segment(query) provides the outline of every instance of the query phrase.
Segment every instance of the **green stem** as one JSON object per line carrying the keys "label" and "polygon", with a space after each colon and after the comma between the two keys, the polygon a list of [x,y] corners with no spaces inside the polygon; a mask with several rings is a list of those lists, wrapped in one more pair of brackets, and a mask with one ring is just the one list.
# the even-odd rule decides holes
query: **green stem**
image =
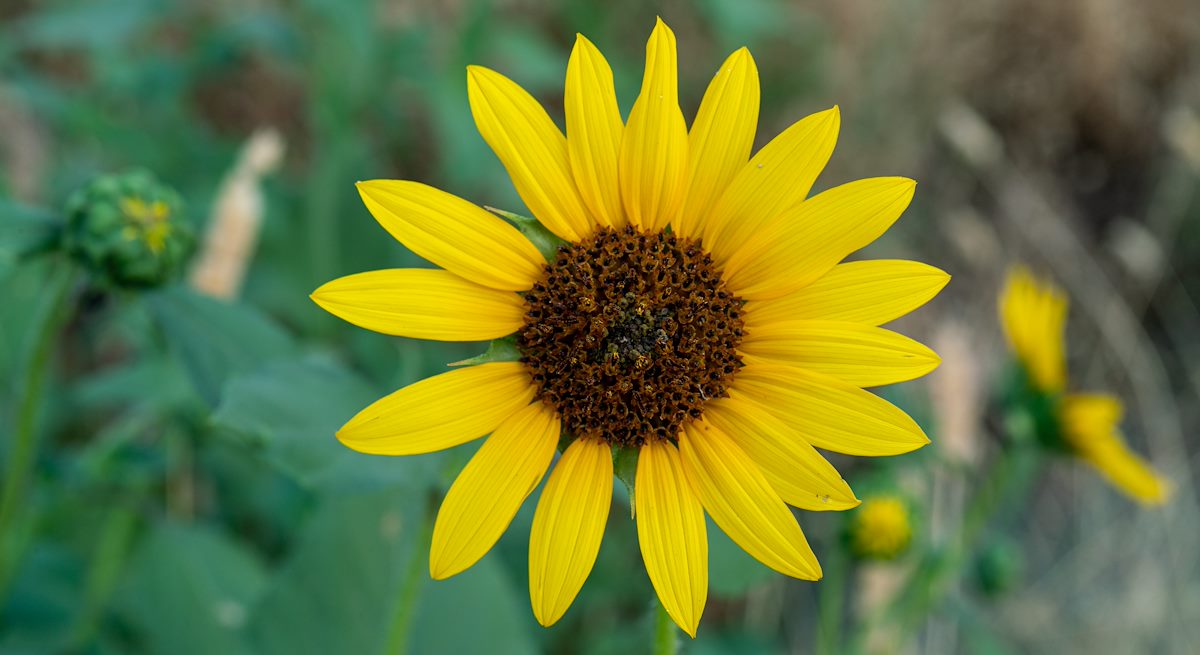
{"label": "green stem", "polygon": [[655,603],[657,609],[656,616],[653,655],[675,655],[678,651],[678,640],[674,623],[660,602]]}
{"label": "green stem", "polygon": [[70,631],[69,651],[73,652],[87,645],[94,636],[108,602],[115,588],[125,564],[131,542],[136,533],[139,515],[135,501],[140,499],[140,490],[137,497],[118,506],[109,512],[92,555],[84,587],[83,605]]}
{"label": "green stem", "polygon": [[819,584],[819,599],[817,623],[817,636],[816,651],[817,655],[834,655],[844,652],[841,642],[841,627],[849,559],[845,548],[835,548],[827,557],[823,567],[825,576]]}
{"label": "green stem", "polygon": [[17,405],[15,431],[7,453],[3,486],[0,497],[0,599],[4,599],[27,535],[25,529],[20,529],[26,494],[36,451],[36,424],[47,372],[57,338],[69,315],[71,291],[75,277],[75,270],[69,262],[61,262],[50,277],[47,294],[38,314],[32,322],[33,342],[25,368]]}
{"label": "green stem", "polygon": [[1008,505],[1025,495],[1036,476],[1041,460],[1041,451],[1035,444],[1011,446],[1005,449],[993,464],[985,480],[979,487],[965,512],[958,536],[943,551],[934,552],[921,564],[905,586],[905,590],[893,603],[893,614],[898,624],[897,643],[907,643],[907,639],[940,604],[950,591],[974,552],[990,520]]}
{"label": "green stem", "polygon": [[419,594],[423,584],[427,565],[425,545],[432,539],[434,511],[432,506],[426,508],[422,520],[420,537],[413,543],[412,548],[399,589],[399,594],[388,632],[388,637],[384,651],[385,655],[405,655],[409,650],[409,636]]}

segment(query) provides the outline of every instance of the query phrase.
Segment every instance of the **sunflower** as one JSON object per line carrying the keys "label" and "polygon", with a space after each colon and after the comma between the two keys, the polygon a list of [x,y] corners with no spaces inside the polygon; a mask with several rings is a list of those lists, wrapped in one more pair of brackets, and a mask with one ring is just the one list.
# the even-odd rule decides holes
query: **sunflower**
{"label": "sunflower", "polygon": [[1123,412],[1122,402],[1112,395],[1095,393],[1066,394],[1068,380],[1065,350],[1065,324],[1069,302],[1063,292],[1050,284],[1038,281],[1026,268],[1018,266],[1010,270],[999,304],[1000,317],[1007,340],[1024,373],[1026,383],[1042,404],[1049,406],[1050,427],[1040,431],[1048,442],[1080,457],[1089,463],[1114,486],[1131,498],[1144,504],[1162,504],[1169,496],[1168,484],[1144,461],[1128,449],[1118,428]]}
{"label": "sunflower", "polygon": [[852,549],[859,556],[867,559],[888,560],[897,558],[907,550],[912,540],[913,533],[911,512],[906,501],[899,496],[888,494],[882,494],[867,498],[853,515],[850,525],[849,535]]}
{"label": "sunflower", "polygon": [[899,408],[863,389],[924,376],[940,362],[929,348],[879,326],[926,303],[949,281],[946,273],[920,263],[887,260],[838,263],[882,234],[908,206],[916,183],[904,178],[861,179],[805,199],[833,149],[840,121],[837,107],[799,120],[750,158],[760,99],[755,63],[745,48],[731,54],[712,79],[689,131],[678,104],[675,35],[660,19],[648,40],[643,86],[627,120],[621,120],[610,67],[595,45],[579,35],[568,63],[565,87],[566,137],[534,98],[502,74],[474,65],[467,69],[469,101],[477,127],[505,167],[525,204],[551,238],[521,223],[521,230],[465,200],[416,182],[380,180],[357,184],[366,208],[391,235],[442,270],[383,270],[353,275],[325,284],[311,296],[322,308],[354,324],[391,335],[461,342],[509,338],[511,357],[445,372],[403,388],[364,409],[337,433],[344,445],[369,454],[411,455],[449,448],[490,434],[450,488],[435,520],[430,561],[431,577],[444,579],[471,567],[495,544],[563,448],[538,500],[530,542],[529,587],[536,620],[549,627],[566,612],[592,569],[610,511],[616,454],[635,453],[634,507],[639,544],[648,575],[668,615],[693,637],[707,598],[706,514],[750,555],[777,571],[799,579],[818,580],[822,571],[789,506],[818,511],[850,509],[860,501],[817,448],[861,456],[897,455],[929,443],[919,426]]}

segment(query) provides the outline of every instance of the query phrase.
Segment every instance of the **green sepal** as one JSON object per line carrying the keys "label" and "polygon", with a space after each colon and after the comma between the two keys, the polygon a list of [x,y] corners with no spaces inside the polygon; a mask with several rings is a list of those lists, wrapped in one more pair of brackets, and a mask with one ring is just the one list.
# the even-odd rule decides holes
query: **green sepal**
{"label": "green sepal", "polygon": [[618,447],[613,449],[614,474],[625,486],[629,494],[631,518],[635,517],[635,483],[639,450],[635,448]]}
{"label": "green sepal", "polygon": [[1070,452],[1071,448],[1062,436],[1058,410],[1061,400],[1061,394],[1047,392],[1037,388],[1025,368],[1014,360],[1004,377],[1001,394],[1004,426],[1014,445],[1022,446],[1036,443],[1048,450],[1058,452]]}
{"label": "green sepal", "polygon": [[516,344],[516,335],[511,335],[490,342],[487,351],[479,355],[448,364],[448,366],[471,366],[495,362],[507,362],[520,361],[522,356]]}
{"label": "green sepal", "polygon": [[567,243],[545,228],[540,222],[535,219],[485,205],[487,210],[492,212],[511,222],[539,251],[549,261],[553,261],[557,257],[558,248]]}

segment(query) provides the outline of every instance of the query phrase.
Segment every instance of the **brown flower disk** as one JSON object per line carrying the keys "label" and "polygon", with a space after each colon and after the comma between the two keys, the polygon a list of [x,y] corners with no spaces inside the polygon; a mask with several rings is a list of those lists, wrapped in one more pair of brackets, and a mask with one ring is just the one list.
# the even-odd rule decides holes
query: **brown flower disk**
{"label": "brown flower disk", "polygon": [[637,446],[650,440],[675,438],[685,420],[698,418],[707,399],[724,396],[731,376],[743,365],[736,350],[742,336],[742,300],[727,292],[711,259],[697,241],[664,233],[646,234],[627,228],[621,231],[606,229],[579,243],[561,246],[556,260],[547,265],[545,275],[525,297],[528,309],[517,343],[539,390],[539,398],[557,409],[567,431],[576,436],[599,436],[612,445]]}

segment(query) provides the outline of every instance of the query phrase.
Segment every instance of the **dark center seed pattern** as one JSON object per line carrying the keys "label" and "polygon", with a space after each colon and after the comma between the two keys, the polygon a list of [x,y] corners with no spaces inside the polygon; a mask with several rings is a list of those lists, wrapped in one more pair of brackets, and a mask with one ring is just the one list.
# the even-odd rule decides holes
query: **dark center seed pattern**
{"label": "dark center seed pattern", "polygon": [[706,400],[724,396],[732,375],[743,365],[736,350],[743,334],[742,300],[727,292],[709,255],[694,241],[666,233],[644,234],[629,228],[619,231],[606,229],[579,243],[561,246],[556,260],[546,267],[545,277],[525,295],[528,311],[516,342],[539,390],[539,399],[557,409],[567,431],[576,436],[597,436],[616,446],[639,446],[649,441],[675,438],[685,420],[699,418]]}

